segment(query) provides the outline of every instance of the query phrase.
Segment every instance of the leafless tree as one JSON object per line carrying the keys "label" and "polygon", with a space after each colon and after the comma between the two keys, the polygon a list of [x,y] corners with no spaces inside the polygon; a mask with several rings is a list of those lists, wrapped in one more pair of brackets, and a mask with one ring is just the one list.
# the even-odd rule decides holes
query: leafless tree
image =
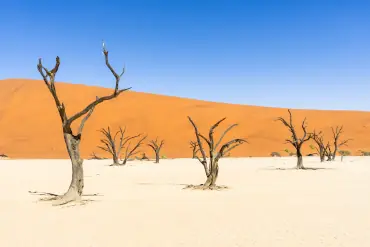
{"label": "leafless tree", "polygon": [[[60,65],[60,58],[56,56],[56,63],[53,69],[49,70],[43,66],[41,58],[39,59],[37,68],[54,100],[61,120],[63,133],[66,146],[72,165],[72,179],[69,188],[66,193],[60,196],[56,196],[52,198],[48,198],[48,200],[55,200],[54,205],[60,205],[79,200],[80,201],[84,186],[83,165],[83,160],[80,155],[80,145],[82,133],[85,123],[91,115],[95,107],[99,104],[115,98],[125,91],[131,89],[129,88],[119,90],[119,84],[121,77],[124,73],[124,68],[121,74],[117,74],[110,64],[108,57],[108,52],[103,44],[103,52],[105,59],[105,63],[106,65],[114,76],[116,81],[114,91],[109,95],[98,98],[89,104],[82,110],[73,115],[68,117],[65,106],[58,97],[55,85],[55,77]],[[83,117],[79,125],[77,132],[74,132],[71,127],[73,122],[81,118]]]}
{"label": "leafless tree", "polygon": [[326,151],[326,147],[324,143],[324,138],[322,132],[316,133],[316,131],[313,132],[312,138],[316,144],[315,148],[318,154],[319,154],[320,160],[322,162],[326,161],[325,160]]}
{"label": "leafless tree", "polygon": [[95,154],[95,152],[91,152],[93,153],[90,155],[90,160],[102,160],[107,158],[101,157]]}
{"label": "leafless tree", "polygon": [[339,139],[340,136],[343,132],[343,126],[336,126],[335,131],[333,127],[331,128],[332,130],[334,141],[334,149],[332,153],[332,160],[335,160],[336,156],[336,154],[338,150],[341,146],[347,146],[348,141],[353,140],[351,139],[347,139],[340,142]]}
{"label": "leafless tree", "polygon": [[327,157],[327,161],[332,161],[334,156],[333,155],[331,148],[330,142],[328,142],[325,147],[324,153],[325,151],[325,156]]}
{"label": "leafless tree", "polygon": [[[220,158],[233,149],[242,144],[248,142],[244,139],[234,139],[224,144],[218,149],[221,144],[221,142],[227,133],[233,128],[237,126],[237,124],[233,124],[224,131],[220,138],[216,143],[214,140],[214,131],[222,121],[223,122],[226,118],[221,119],[210,128],[209,134],[208,138],[203,135],[199,132],[197,126],[193,121],[188,115],[188,118],[192,125],[193,125],[198,145],[202,158],[199,158],[196,154],[195,158],[203,165],[207,179],[205,183],[199,186],[193,186],[194,188],[207,189],[212,189],[216,188],[216,181],[218,177],[219,168],[218,163]],[[201,139],[207,143],[209,148],[209,164],[208,164],[206,155]]]}
{"label": "leafless tree", "polygon": [[199,150],[198,145],[198,143],[193,141],[190,141],[190,145],[192,146],[190,146],[192,149],[192,157],[193,159],[196,158],[196,155]]}
{"label": "leafless tree", "polygon": [[[142,136],[142,134],[140,134],[135,136],[129,137],[130,142],[128,142],[127,146],[123,155],[125,155],[124,156],[123,160],[122,165],[125,165],[130,157],[131,157],[136,154],[140,152],[141,151],[137,149],[143,144],[143,143],[147,136]],[[140,138],[139,139],[135,145],[131,147],[131,141],[136,138]]]}
{"label": "leafless tree", "polygon": [[292,115],[292,114],[289,108],[288,110],[289,116],[289,124],[284,118],[280,117],[276,120],[282,122],[289,130],[291,134],[291,138],[290,139],[286,139],[286,143],[290,143],[296,150],[297,160],[297,169],[304,169],[303,163],[303,159],[302,155],[301,148],[304,143],[312,138],[312,134],[311,133],[307,133],[307,129],[306,131],[307,126],[305,125],[306,117],[303,121],[301,126],[303,131],[303,136],[302,138],[298,138],[293,124]]}
{"label": "leafless tree", "polygon": [[[124,134],[126,130],[126,128],[123,130],[120,126],[118,131],[113,135],[112,134],[110,128],[109,126],[106,130],[103,128],[99,130],[104,136],[105,137],[99,141],[104,145],[97,147],[111,154],[113,159],[113,164],[111,165],[119,165],[119,159],[121,151],[125,144],[130,140],[129,137],[124,138]],[[119,136],[119,142],[116,141],[117,136]]]}
{"label": "leafless tree", "polygon": [[161,140],[159,144],[158,140],[158,136],[155,140],[151,140],[149,144],[147,145],[150,146],[152,148],[155,153],[156,160],[155,163],[159,163],[160,156],[160,152],[162,147],[164,143],[164,140]]}

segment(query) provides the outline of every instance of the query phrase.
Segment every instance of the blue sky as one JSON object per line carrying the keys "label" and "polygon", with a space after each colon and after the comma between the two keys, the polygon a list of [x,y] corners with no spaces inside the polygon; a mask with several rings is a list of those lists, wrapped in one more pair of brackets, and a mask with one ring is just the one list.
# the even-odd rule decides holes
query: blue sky
{"label": "blue sky", "polygon": [[0,30],[1,36],[0,79],[11,78],[27,78],[40,79],[36,66],[38,57],[42,57],[47,66],[52,66],[56,55],[60,56],[62,63],[56,81],[112,87],[115,80],[105,66],[100,43],[104,39],[110,53],[111,63],[118,71],[126,63],[126,70],[121,87],[131,86],[136,91],[231,103],[296,108],[370,110],[369,92],[370,88],[370,1],[312,0],[233,0],[186,0],[84,1],[27,1],[0,1]]}

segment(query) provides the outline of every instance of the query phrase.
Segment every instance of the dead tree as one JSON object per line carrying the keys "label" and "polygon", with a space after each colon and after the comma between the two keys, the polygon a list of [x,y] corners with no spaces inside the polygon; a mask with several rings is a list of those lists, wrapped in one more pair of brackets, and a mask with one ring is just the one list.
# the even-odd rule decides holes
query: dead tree
{"label": "dead tree", "polygon": [[150,146],[152,148],[155,153],[156,160],[155,163],[159,163],[160,156],[160,152],[162,147],[164,143],[164,139],[163,141],[162,139],[160,143],[158,143],[158,136],[155,140],[151,140],[149,144],[147,145]]}
{"label": "dead tree", "polygon": [[327,161],[332,161],[334,156],[333,155],[331,148],[330,142],[329,141],[325,147],[325,151],[324,149],[325,155],[327,157]]}
{"label": "dead tree", "polygon": [[[105,137],[99,141],[103,144],[103,146],[99,146],[97,147],[111,154],[113,159],[113,164],[111,165],[119,165],[119,159],[121,151],[126,142],[130,139],[124,138],[124,134],[126,130],[126,128],[123,130],[120,126],[118,131],[113,135],[112,134],[109,126],[106,130],[103,128],[99,130],[104,136]],[[117,136],[119,136],[119,142],[116,141]]]}
{"label": "dead tree", "polygon": [[[146,136],[142,137],[142,134],[140,134],[135,136],[129,137],[129,140],[130,142],[128,142],[125,152],[124,151],[124,156],[123,160],[122,165],[126,165],[128,159],[134,155],[140,152],[140,150],[136,150],[143,144],[143,141],[148,137]],[[134,146],[130,148],[131,144],[131,139],[132,140],[137,138],[140,138],[138,142]]]}
{"label": "dead tree", "polygon": [[92,160],[102,160],[107,158],[101,157],[95,154],[95,152],[91,152],[93,153],[91,154],[89,159]]}
{"label": "dead tree", "polygon": [[289,130],[291,134],[291,139],[286,139],[286,143],[290,143],[296,150],[297,160],[297,169],[304,169],[303,163],[303,159],[301,149],[302,145],[313,137],[311,133],[307,133],[307,129],[306,131],[307,126],[305,125],[306,117],[303,121],[301,126],[303,131],[303,136],[302,138],[298,138],[293,123],[292,115],[290,109],[288,109],[289,115],[290,116],[289,123],[283,118],[281,117],[278,118],[277,121],[281,121]]}
{"label": "dead tree", "polygon": [[[82,110],[69,117],[66,110],[65,106],[59,98],[57,92],[55,85],[55,77],[58,71],[60,64],[60,58],[56,56],[56,63],[53,69],[49,70],[43,66],[41,58],[39,59],[37,68],[54,100],[56,106],[61,120],[64,139],[66,146],[72,165],[72,179],[69,188],[65,194],[48,199],[51,200],[55,200],[54,205],[61,205],[73,201],[80,200],[84,187],[83,164],[83,160],[80,155],[80,145],[82,133],[85,124],[93,112],[94,108],[98,105],[104,102],[115,98],[125,91],[131,89],[129,88],[119,90],[119,84],[121,77],[124,73],[124,68],[121,74],[117,74],[110,64],[108,57],[108,52],[103,44],[103,52],[105,59],[105,63],[115,78],[115,90],[109,95],[97,98]],[[76,132],[72,130],[72,124],[82,117],[83,117]]]}
{"label": "dead tree", "polygon": [[191,149],[192,147],[192,158],[195,159],[196,157],[196,155],[199,150],[197,142],[191,141],[190,142],[191,147],[190,145]]}
{"label": "dead tree", "polygon": [[[222,121],[224,121],[226,118],[221,119],[210,128],[209,134],[208,138],[201,134],[192,119],[188,115],[188,118],[192,125],[193,125],[199,150],[202,156],[202,159],[196,155],[195,158],[203,165],[207,179],[205,183],[199,186],[195,186],[194,188],[207,189],[211,189],[216,188],[215,184],[218,177],[219,168],[218,163],[220,158],[233,149],[242,144],[248,142],[244,139],[234,139],[224,144],[218,149],[221,144],[221,142],[227,133],[233,128],[237,126],[237,124],[232,125],[226,129],[217,142],[214,141],[214,131]],[[209,164],[208,164],[206,155],[201,139],[207,143],[209,148]]]}
{"label": "dead tree", "polygon": [[324,142],[324,138],[322,132],[317,133],[314,131],[312,138],[316,144],[315,148],[316,150],[319,155],[321,163],[322,162],[326,161],[325,160],[326,148]]}
{"label": "dead tree", "polygon": [[347,139],[343,141],[339,142],[339,138],[340,136],[343,132],[343,126],[336,126],[335,131],[333,127],[331,128],[332,130],[334,142],[334,149],[332,153],[332,160],[335,160],[336,156],[336,154],[339,148],[344,145],[347,146],[348,141],[353,140],[351,139]]}

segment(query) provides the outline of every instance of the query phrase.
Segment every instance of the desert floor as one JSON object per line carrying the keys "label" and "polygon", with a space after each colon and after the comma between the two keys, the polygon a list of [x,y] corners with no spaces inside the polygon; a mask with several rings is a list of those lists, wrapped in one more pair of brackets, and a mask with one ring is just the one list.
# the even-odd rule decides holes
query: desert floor
{"label": "desert floor", "polygon": [[38,202],[40,195],[32,195],[27,191],[62,193],[69,184],[71,169],[68,160],[0,160],[0,246],[77,247],[151,247],[200,246],[204,247],[259,246],[310,247],[329,246],[364,247],[370,246],[370,159],[363,157],[346,157],[344,161],[320,164],[317,157],[304,158],[305,166],[327,168],[325,169],[300,171],[288,169],[295,166],[295,158],[244,158],[224,159],[220,161],[220,174],[218,184],[230,186],[230,190],[220,191],[203,191],[181,190],[185,185],[203,183],[205,175],[201,165],[195,160],[188,159],[162,160],[160,164],[149,162],[131,162],[127,167],[109,167],[110,160],[96,161],[85,161],[85,194],[98,193],[100,196],[84,197],[88,200],[86,205],[54,207],[48,202]]}

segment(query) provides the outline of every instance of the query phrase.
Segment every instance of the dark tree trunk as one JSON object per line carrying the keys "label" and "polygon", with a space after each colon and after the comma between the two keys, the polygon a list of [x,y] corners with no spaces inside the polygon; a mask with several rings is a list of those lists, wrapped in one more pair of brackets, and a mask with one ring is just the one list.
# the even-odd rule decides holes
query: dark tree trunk
{"label": "dark tree trunk", "polygon": [[84,185],[83,166],[83,161],[80,156],[80,136],[76,137],[69,133],[64,133],[64,138],[69,155],[71,160],[72,166],[72,177],[70,185],[68,191],[60,198],[66,203],[70,201],[76,200],[80,199],[83,192]]}
{"label": "dark tree trunk", "polygon": [[193,159],[196,158],[196,148],[197,147],[193,148],[193,153],[192,157]]}
{"label": "dark tree trunk", "polygon": [[210,172],[210,174],[211,175],[207,176],[207,179],[204,185],[202,186],[209,187],[215,186],[218,176],[219,167],[218,164],[218,160],[216,163],[215,161]]}
{"label": "dark tree trunk", "polygon": [[299,152],[301,151],[297,151],[297,169],[304,169],[303,162],[303,158],[301,153]]}
{"label": "dark tree trunk", "polygon": [[155,152],[156,159],[155,163],[159,163],[159,159],[160,159],[159,155],[159,151],[157,152]]}
{"label": "dark tree trunk", "polygon": [[119,162],[118,156],[115,154],[113,154],[113,164],[111,165],[120,165]]}
{"label": "dark tree trunk", "polygon": [[337,145],[336,147],[335,145],[334,150],[332,154],[331,160],[333,160],[334,161],[336,157],[337,149],[338,151]]}
{"label": "dark tree trunk", "polygon": [[325,160],[325,155],[321,154],[320,155],[320,162],[324,162]]}

